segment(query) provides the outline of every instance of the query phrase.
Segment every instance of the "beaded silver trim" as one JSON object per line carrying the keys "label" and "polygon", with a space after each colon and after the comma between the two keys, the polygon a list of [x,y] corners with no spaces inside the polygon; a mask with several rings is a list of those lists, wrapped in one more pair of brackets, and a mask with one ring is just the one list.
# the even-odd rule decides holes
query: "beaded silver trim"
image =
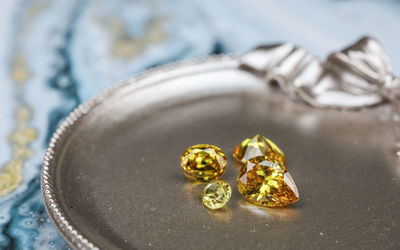
{"label": "beaded silver trim", "polygon": [[[125,81],[113,85],[104,91],[83,103],[73,110],[57,129],[51,139],[44,157],[44,161],[42,166],[41,179],[41,184],[42,194],[47,212],[63,236],[74,248],[81,249],[100,249],[92,242],[91,242],[74,227],[73,224],[65,214],[56,198],[54,177],[53,172],[57,166],[55,159],[56,153],[60,150],[63,143],[68,137],[68,133],[73,130],[75,124],[91,110],[95,107],[100,104],[113,95],[116,91],[129,85],[134,84],[143,79],[155,74],[166,73],[181,67],[192,66],[206,63],[228,61],[237,62],[236,57],[231,55],[222,55],[220,56],[212,56],[204,58],[177,62],[158,67],[153,68],[143,72]],[[135,88],[146,87],[141,85]]]}

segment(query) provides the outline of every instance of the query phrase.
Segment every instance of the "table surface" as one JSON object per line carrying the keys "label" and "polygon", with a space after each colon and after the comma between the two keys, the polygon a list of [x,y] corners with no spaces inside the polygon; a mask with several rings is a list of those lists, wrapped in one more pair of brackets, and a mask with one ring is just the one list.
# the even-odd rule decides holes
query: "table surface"
{"label": "table surface", "polygon": [[57,126],[74,107],[94,94],[112,84],[150,67],[181,59],[191,58],[218,53],[242,53],[260,44],[286,41],[299,45],[323,59],[331,51],[340,48],[364,35],[371,35],[381,42],[391,58],[394,72],[400,72],[400,36],[397,31],[400,24],[400,3],[396,1],[309,1],[305,4],[298,1],[200,1],[116,1],[82,1],[18,0],[0,2],[0,88],[0,167],[0,248],[41,249],[69,249],[68,245],[59,234],[46,214],[40,192],[39,178],[42,159],[48,141]]}

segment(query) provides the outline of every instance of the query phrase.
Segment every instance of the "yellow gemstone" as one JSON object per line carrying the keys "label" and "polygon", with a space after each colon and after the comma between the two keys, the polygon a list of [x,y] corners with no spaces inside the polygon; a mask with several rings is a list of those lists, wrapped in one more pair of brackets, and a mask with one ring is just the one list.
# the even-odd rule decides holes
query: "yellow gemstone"
{"label": "yellow gemstone", "polygon": [[295,183],[288,171],[276,160],[268,156],[259,156],[251,159],[244,164],[238,175],[237,181],[239,192],[250,202],[259,205],[270,207],[281,207],[296,202],[299,198],[299,194]]}
{"label": "yellow gemstone", "polygon": [[286,163],[286,159],[284,154],[280,148],[277,145],[267,138],[258,134],[251,138],[246,139],[236,146],[233,152],[233,157],[238,161],[245,164],[249,160],[255,157],[260,156],[268,156],[277,161],[285,167]]}
{"label": "yellow gemstone", "polygon": [[218,180],[208,184],[205,188],[202,194],[202,198],[203,204],[207,207],[211,209],[218,209],[223,207],[230,200],[232,192],[231,186],[226,182],[222,180]]}
{"label": "yellow gemstone", "polygon": [[227,160],[225,155],[221,149],[215,146],[206,144],[198,144],[200,145],[195,145],[186,149],[181,158],[181,167],[183,172],[188,178],[192,180],[205,181],[209,181],[213,180],[218,179],[224,174],[227,166]]}

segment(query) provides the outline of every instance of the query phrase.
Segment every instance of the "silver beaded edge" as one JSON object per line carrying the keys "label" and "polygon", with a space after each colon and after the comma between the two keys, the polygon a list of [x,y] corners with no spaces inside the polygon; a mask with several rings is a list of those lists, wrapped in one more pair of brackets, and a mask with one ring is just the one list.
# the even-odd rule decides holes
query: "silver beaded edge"
{"label": "silver beaded edge", "polygon": [[58,145],[68,138],[64,134],[72,129],[74,124],[91,110],[113,95],[117,90],[154,74],[165,73],[183,66],[193,66],[209,62],[228,61],[237,59],[237,57],[232,55],[216,55],[202,58],[180,61],[149,69],[129,79],[113,85],[80,105],[72,111],[56,130],[51,138],[47,149],[45,153],[41,174],[41,189],[46,209],[51,218],[56,225],[58,229],[64,237],[74,248],[81,249],[100,249],[92,242],[91,242],[75,228],[64,213],[57,201],[55,193],[54,175],[53,177],[49,170],[56,167],[55,154]]}

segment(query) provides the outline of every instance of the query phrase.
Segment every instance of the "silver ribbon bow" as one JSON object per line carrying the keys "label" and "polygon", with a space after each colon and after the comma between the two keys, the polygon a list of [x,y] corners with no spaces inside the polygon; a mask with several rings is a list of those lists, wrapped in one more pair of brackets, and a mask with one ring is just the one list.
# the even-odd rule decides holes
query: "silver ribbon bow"
{"label": "silver ribbon bow", "polygon": [[329,55],[326,61],[322,61],[302,49],[286,43],[259,47],[243,56],[241,60],[241,68],[251,71],[265,78],[267,82],[276,83],[292,98],[300,99],[313,106],[325,108],[339,108],[354,109],[379,104],[386,101],[400,100],[400,79],[393,76],[390,62],[382,46],[374,38],[365,37],[349,47]]}

